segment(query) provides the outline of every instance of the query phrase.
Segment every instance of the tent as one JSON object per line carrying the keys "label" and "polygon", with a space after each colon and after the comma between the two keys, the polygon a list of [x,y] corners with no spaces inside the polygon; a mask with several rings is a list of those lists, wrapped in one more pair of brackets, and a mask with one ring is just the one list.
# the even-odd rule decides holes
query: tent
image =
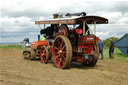
{"label": "tent", "polygon": [[123,54],[128,55],[128,33],[125,34],[125,35],[115,42],[115,44],[120,50]]}

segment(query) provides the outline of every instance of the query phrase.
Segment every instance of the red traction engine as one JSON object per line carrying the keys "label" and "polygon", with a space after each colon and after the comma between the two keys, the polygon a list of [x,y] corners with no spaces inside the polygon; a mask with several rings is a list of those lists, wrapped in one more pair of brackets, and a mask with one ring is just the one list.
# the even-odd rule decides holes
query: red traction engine
{"label": "red traction engine", "polygon": [[[96,24],[106,24],[108,23],[108,19],[102,17],[96,16],[87,16],[84,14],[83,13],[79,16],[72,16],[72,14],[67,13],[69,14],[62,18],[49,19],[49,20],[36,21],[35,24],[39,25],[43,24],[44,25],[44,29],[48,29],[45,27],[47,23],[48,24],[52,25],[51,27],[51,31],[53,31],[54,37],[55,38],[52,38],[51,44],[35,44],[38,46],[34,46],[39,50],[37,52],[36,50],[34,56],[40,56],[41,60],[41,62],[46,63],[48,63],[48,59],[52,59],[56,67],[61,68],[68,68],[70,65],[70,63],[75,62],[80,63],[86,66],[95,66],[98,60],[99,54],[98,43],[97,45],[99,38],[95,36],[96,32]],[[94,25],[94,30],[92,33],[90,26]],[[50,42],[51,39],[45,39],[49,42]],[[33,48],[34,45],[33,44],[31,48]],[[31,57],[33,55],[32,53]],[[49,57],[51,56],[52,58]],[[55,30],[52,30],[53,29]]]}

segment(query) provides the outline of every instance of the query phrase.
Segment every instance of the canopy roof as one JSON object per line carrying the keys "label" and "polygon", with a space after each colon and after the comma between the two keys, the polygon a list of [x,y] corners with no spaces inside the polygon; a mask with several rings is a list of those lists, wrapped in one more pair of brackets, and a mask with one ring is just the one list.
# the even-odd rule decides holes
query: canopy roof
{"label": "canopy roof", "polygon": [[95,23],[93,22],[96,21],[96,24],[107,24],[108,23],[108,19],[104,18],[105,17],[95,16],[74,16],[72,17],[67,17],[63,18],[51,19],[47,20],[35,21],[35,24],[78,24],[81,20],[83,22],[84,21],[89,24]]}

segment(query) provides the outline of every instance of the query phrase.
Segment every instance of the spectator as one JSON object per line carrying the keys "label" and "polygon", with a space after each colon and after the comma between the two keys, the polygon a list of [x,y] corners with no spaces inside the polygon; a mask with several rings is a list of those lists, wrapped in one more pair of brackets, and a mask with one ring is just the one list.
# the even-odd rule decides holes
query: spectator
{"label": "spectator", "polygon": [[112,38],[110,38],[110,45],[109,52],[109,56],[112,60],[114,58],[114,54],[113,56],[114,50],[114,40],[113,42]]}
{"label": "spectator", "polygon": [[101,55],[101,59],[102,61],[104,57],[103,54],[103,44],[101,40],[99,40],[98,43],[99,48],[99,52]]}

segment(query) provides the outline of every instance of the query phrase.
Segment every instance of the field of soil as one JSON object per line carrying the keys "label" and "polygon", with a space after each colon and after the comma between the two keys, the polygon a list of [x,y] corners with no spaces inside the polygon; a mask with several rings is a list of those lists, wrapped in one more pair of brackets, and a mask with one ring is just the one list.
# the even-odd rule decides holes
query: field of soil
{"label": "field of soil", "polygon": [[128,63],[114,60],[106,59],[102,61],[100,59],[95,67],[86,67],[81,65],[75,64],[71,64],[71,67],[72,68],[63,70],[63,69],[56,68],[52,62],[51,62],[48,64],[44,64],[40,63],[40,60],[31,61],[29,60],[25,60],[22,56],[22,50],[20,49],[0,49],[0,85],[128,85]]}

